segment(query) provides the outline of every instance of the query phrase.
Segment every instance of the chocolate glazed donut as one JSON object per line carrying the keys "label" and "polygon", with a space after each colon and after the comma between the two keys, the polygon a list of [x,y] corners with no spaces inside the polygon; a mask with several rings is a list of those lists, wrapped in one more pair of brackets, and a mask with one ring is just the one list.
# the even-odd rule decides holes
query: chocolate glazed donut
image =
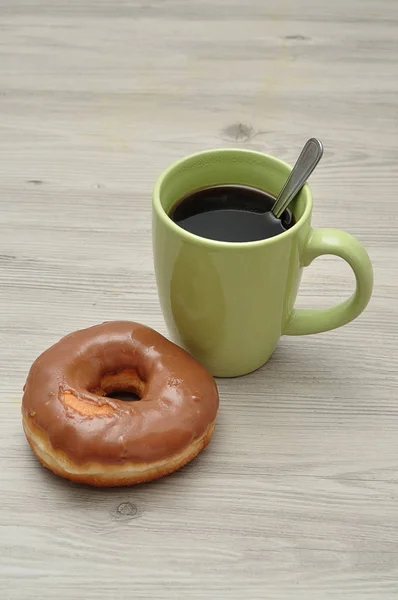
{"label": "chocolate glazed donut", "polygon": [[[71,480],[97,486],[120,486],[156,479],[181,467],[197,455],[209,442],[214,429],[219,400],[215,381],[205,368],[183,350],[152,329],[135,322],[110,322],[72,333],[44,352],[32,365],[25,385],[22,406],[23,424],[26,436],[35,454],[43,464],[55,473]],[[135,393],[139,401],[126,401],[108,396],[115,391]]]}

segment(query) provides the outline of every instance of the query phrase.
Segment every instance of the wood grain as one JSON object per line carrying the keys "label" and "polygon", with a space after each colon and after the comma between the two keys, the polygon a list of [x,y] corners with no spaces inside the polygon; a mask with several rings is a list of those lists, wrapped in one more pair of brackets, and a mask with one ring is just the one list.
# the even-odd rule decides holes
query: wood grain
{"label": "wood grain", "polygon": [[[398,408],[397,347],[398,211],[397,207],[398,161],[398,3],[393,0],[212,1],[150,0],[0,0],[0,403],[0,596],[3,600],[140,598],[173,599],[394,599],[398,592]],[[325,157],[310,181],[315,195],[314,224],[349,229],[368,247],[375,269],[375,292],[368,310],[354,323],[338,331],[306,338],[283,339],[269,365],[245,378],[219,381],[222,403],[217,430],[209,448],[183,471],[152,484],[128,489],[94,490],[69,484],[42,469],[30,453],[20,425],[20,397],[26,373],[35,356],[65,333],[106,319],[131,318],[165,331],[156,295],[150,241],[150,192],[158,171],[180,156],[207,147],[236,146],[270,152],[292,163],[303,141],[313,134],[325,141]],[[325,258],[306,270],[298,303],[304,306],[324,306],[346,296],[353,287],[351,273],[342,262]]]}

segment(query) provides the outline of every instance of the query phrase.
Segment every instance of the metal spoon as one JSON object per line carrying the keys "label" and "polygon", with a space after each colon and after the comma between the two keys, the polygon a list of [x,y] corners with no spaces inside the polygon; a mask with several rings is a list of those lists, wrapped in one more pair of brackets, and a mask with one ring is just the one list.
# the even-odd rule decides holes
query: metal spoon
{"label": "metal spoon", "polygon": [[271,210],[275,217],[280,218],[285,210],[293,199],[304,185],[323,155],[323,146],[319,139],[311,138],[306,142],[289,176],[277,198]]}

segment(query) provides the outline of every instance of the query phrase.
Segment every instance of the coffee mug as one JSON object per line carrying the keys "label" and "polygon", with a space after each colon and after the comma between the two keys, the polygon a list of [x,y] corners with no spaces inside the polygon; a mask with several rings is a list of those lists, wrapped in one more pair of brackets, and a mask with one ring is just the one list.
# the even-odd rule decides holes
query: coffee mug
{"label": "coffee mug", "polygon": [[[307,183],[290,206],[296,222],[289,230],[269,239],[239,243],[225,242],[199,237],[178,226],[168,215],[175,203],[191,192],[204,187],[223,184],[238,184],[257,188],[277,196],[292,168],[277,158],[250,150],[236,149],[216,149],[196,153],[174,163],[161,174],[155,185],[153,195],[153,251],[159,298],[166,324],[172,339],[185,348],[215,376],[228,377],[244,375],[262,366],[270,357],[281,335],[299,335],[319,333],[339,327],[355,319],[365,308],[371,296],[373,281],[372,265],[364,247],[351,234],[335,229],[315,229],[311,227],[312,195]],[[294,309],[302,270],[317,257],[326,254],[336,255],[346,260],[355,273],[356,289],[351,298],[331,308],[323,309]]]}

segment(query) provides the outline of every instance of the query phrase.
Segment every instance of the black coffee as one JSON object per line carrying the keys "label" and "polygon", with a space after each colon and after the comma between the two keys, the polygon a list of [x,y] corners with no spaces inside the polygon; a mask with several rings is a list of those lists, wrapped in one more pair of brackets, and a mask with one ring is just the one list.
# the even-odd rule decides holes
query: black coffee
{"label": "black coffee", "polygon": [[294,218],[289,209],[284,212],[281,219],[275,218],[270,211],[275,201],[274,197],[267,193],[256,188],[240,185],[217,185],[196,190],[182,198],[171,210],[169,214],[170,218],[185,230],[202,237],[227,242],[246,242],[270,238],[282,233],[294,225]]}

